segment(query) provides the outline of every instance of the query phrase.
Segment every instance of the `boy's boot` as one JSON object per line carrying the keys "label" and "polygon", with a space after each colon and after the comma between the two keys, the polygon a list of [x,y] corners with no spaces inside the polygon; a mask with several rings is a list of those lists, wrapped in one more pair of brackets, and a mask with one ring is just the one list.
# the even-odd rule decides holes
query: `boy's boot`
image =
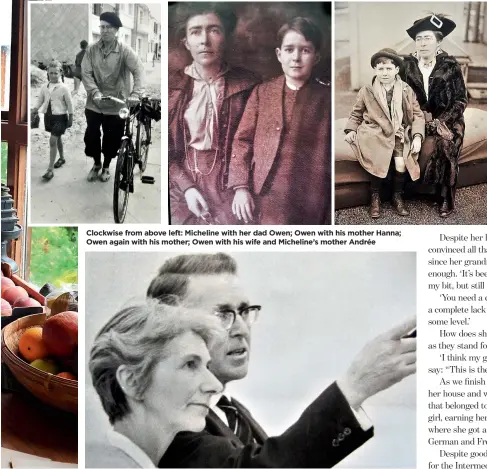
{"label": "boy's boot", "polygon": [[371,180],[370,184],[371,190],[371,200],[369,209],[369,213],[372,218],[376,219],[380,217],[380,190],[382,183],[382,179],[371,174]]}
{"label": "boy's boot", "polygon": [[395,207],[398,214],[402,216],[409,216],[410,214],[403,199],[403,191],[405,180],[406,173],[400,173],[397,171],[395,171],[394,178],[394,191],[392,201],[393,206]]}

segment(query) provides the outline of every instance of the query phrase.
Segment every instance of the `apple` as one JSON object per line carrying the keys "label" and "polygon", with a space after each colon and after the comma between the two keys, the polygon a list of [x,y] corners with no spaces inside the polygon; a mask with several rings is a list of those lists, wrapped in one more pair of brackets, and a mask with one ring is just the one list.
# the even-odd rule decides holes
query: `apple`
{"label": "apple", "polygon": [[18,307],[37,307],[42,306],[38,301],[32,298],[28,297],[27,298],[21,297],[22,298],[18,298],[12,306],[15,308]]}
{"label": "apple", "polygon": [[37,359],[35,360],[29,365],[33,366],[33,367],[48,373],[55,375],[59,373],[59,369],[57,365],[53,360],[45,359]]}
{"label": "apple", "polygon": [[51,354],[60,358],[68,358],[72,356],[78,344],[78,314],[70,311],[66,311],[48,318],[43,327],[43,340]]}
{"label": "apple", "polygon": [[28,294],[22,287],[18,286],[8,288],[4,291],[2,291],[2,298],[4,299],[12,305],[13,304],[20,298],[28,298]]}
{"label": "apple", "polygon": [[64,369],[74,373],[76,376],[78,373],[78,347],[76,346],[74,350],[74,351],[70,357],[65,357],[61,359],[60,360],[63,365]]}
{"label": "apple", "polygon": [[2,298],[1,301],[1,316],[11,316],[12,314],[12,308],[8,302]]}

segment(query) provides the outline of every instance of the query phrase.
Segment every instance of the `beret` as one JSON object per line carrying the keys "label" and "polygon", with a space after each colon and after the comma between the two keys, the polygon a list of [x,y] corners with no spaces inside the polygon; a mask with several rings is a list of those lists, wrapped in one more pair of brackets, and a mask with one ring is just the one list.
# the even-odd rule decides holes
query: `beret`
{"label": "beret", "polygon": [[105,12],[100,15],[100,20],[108,23],[117,28],[119,28],[123,26],[120,19],[116,14],[117,13],[109,12]]}

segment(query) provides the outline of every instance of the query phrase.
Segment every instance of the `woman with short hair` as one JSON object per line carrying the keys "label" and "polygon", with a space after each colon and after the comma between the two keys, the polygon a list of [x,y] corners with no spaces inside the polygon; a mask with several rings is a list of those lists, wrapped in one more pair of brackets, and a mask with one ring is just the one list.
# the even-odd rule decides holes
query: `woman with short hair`
{"label": "woman with short hair", "polygon": [[143,304],[124,308],[108,321],[96,337],[90,354],[89,367],[93,384],[113,428],[108,435],[108,443],[88,443],[86,450],[86,467],[155,467],[178,431],[200,431],[204,429],[211,397],[223,389],[222,385],[208,369],[210,357],[208,349],[215,335],[222,332],[219,321],[205,313],[187,310],[180,306],[164,305],[152,299]]}
{"label": "woman with short hair", "polygon": [[234,192],[232,209],[238,219],[246,223],[268,225],[319,225],[331,223],[331,173],[330,140],[331,86],[316,76],[315,67],[319,62],[323,39],[320,27],[311,19],[297,16],[278,30],[276,54],[283,71],[282,75],[257,86],[248,101],[233,142],[228,185]]}
{"label": "woman with short hair", "polygon": [[426,135],[419,160],[424,183],[436,186],[436,194],[438,198],[440,218],[448,217],[454,210],[458,169],[458,161],[464,138],[465,124],[463,115],[468,102],[466,86],[460,66],[456,59],[441,49],[442,40],[454,30],[457,24],[442,15],[431,14],[416,21],[406,32],[415,42],[417,51],[404,59],[404,80],[415,92],[420,106],[424,113],[426,125]]}

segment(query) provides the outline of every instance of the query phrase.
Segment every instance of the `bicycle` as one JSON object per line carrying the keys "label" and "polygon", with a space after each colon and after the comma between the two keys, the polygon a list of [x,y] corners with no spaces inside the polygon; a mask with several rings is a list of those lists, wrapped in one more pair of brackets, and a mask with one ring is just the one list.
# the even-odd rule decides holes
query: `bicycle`
{"label": "bicycle", "polygon": [[[134,169],[138,164],[141,182],[145,184],[154,184],[154,177],[144,175],[147,165],[149,149],[151,142],[151,120],[159,121],[161,117],[160,108],[160,99],[145,96],[134,106],[128,108],[125,101],[118,98],[108,96],[101,100],[109,100],[125,106],[119,110],[119,118],[125,119],[124,132],[118,153],[114,179],[113,210],[115,223],[123,223],[127,212],[129,195],[134,192]],[[135,145],[134,142],[134,125],[136,126],[135,137]]]}

